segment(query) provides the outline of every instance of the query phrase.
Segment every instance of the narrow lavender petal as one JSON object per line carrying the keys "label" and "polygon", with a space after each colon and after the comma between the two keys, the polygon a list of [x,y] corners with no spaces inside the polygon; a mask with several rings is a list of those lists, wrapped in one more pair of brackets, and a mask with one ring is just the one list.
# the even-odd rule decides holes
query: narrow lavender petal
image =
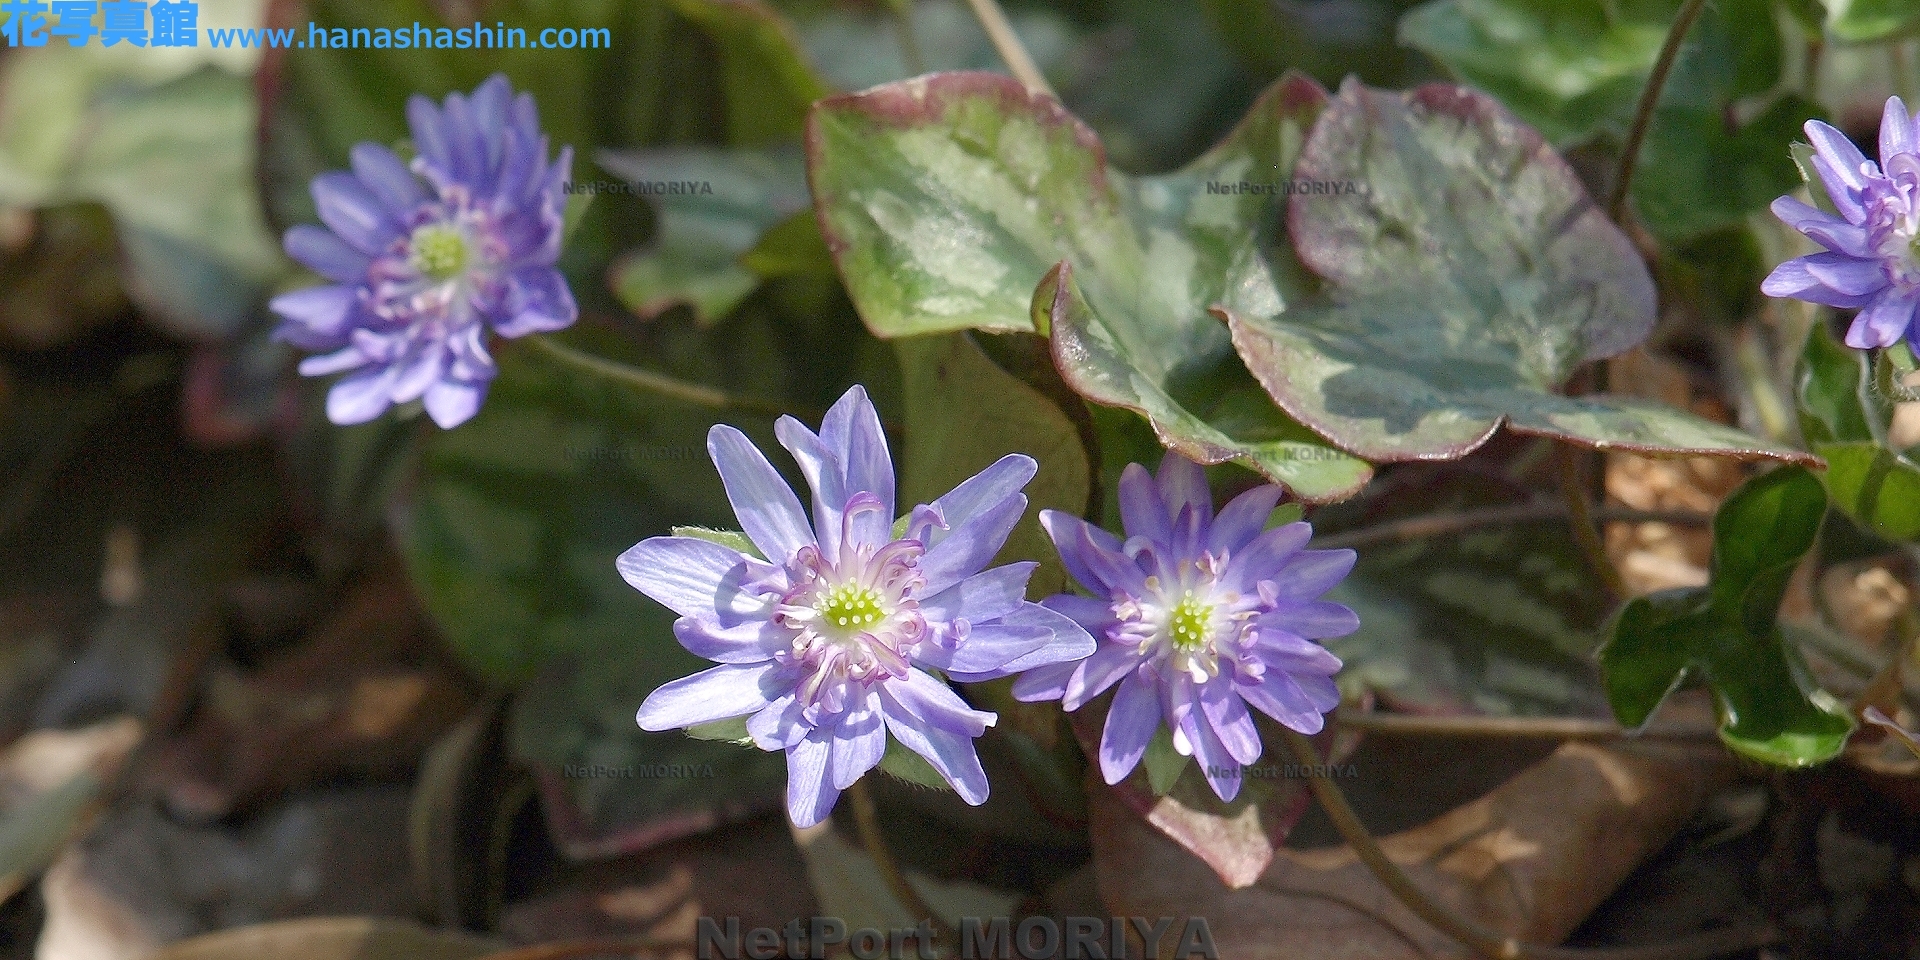
{"label": "narrow lavender petal", "polygon": [[[1040,524],[1053,543],[1064,566],[1079,584],[1091,592],[1104,595],[1110,593],[1110,587],[1092,573],[1083,544],[1089,538],[1083,537],[1082,530],[1091,526],[1080,518],[1058,510],[1046,509],[1039,513]],[[1121,544],[1107,533],[1107,538],[1112,541],[1112,549],[1118,552]]]}
{"label": "narrow lavender petal", "polygon": [[333,172],[320,175],[313,181],[311,190],[320,218],[333,232],[354,249],[369,256],[380,255],[399,235],[398,227],[376,198],[352,174]]}
{"label": "narrow lavender petal", "polygon": [[816,730],[787,748],[788,775],[787,806],[791,821],[798,827],[811,827],[825,820],[836,802],[840,791],[834,788],[827,776],[827,767],[832,747],[831,736],[820,730]]}
{"label": "narrow lavender petal", "polygon": [[347,346],[333,353],[307,357],[300,362],[297,369],[304,376],[323,376],[365,366],[371,361],[357,346]]}
{"label": "narrow lavender petal", "polygon": [[1105,722],[1099,750],[1099,760],[1103,778],[1109,785],[1117,784],[1126,778],[1138,764],[1162,719],[1157,694],[1151,683],[1143,681],[1138,672],[1127,676],[1118,687]]}
{"label": "narrow lavender petal", "polygon": [[815,544],[813,532],[792,489],[744,434],[732,426],[716,425],[709,431],[708,450],[720,473],[729,499],[746,533],[766,557],[779,561],[792,557],[801,547]]}
{"label": "narrow lavender petal", "polygon": [[1860,180],[1858,173],[1850,175],[1840,172],[1828,157],[1816,154],[1811,161],[1815,170],[1840,215],[1850,222],[1861,223],[1866,220],[1866,208],[1860,197],[1861,188],[1856,184]]}
{"label": "narrow lavender petal", "polygon": [[844,482],[844,470],[839,457],[823,440],[792,416],[782,416],[775,424],[776,437],[794,458],[813,493],[813,523],[821,552],[828,557],[839,557],[842,514],[849,497]]}
{"label": "narrow lavender petal", "polygon": [[983,682],[1057,663],[1077,663],[1091,656],[1097,649],[1097,643],[1089,632],[1068,617],[1034,603],[1023,603],[1018,609],[997,621],[1002,625],[1045,629],[1049,635],[1043,643],[990,670],[977,673],[950,672],[951,679],[964,683]]}
{"label": "narrow lavender petal", "polygon": [[1187,715],[1180,728],[1193,748],[1193,756],[1212,789],[1221,800],[1231,802],[1237,795],[1242,783],[1241,764],[1229,751],[1203,713],[1196,710]]}
{"label": "narrow lavender petal", "polygon": [[1890,291],[1861,311],[1855,318],[1845,338],[1846,345],[1859,349],[1890,346],[1899,342],[1913,323],[1916,302],[1896,295]]}
{"label": "narrow lavender petal", "polygon": [[399,371],[391,367],[378,367],[348,376],[337,382],[329,391],[326,408],[329,420],[338,425],[350,425],[368,422],[380,416],[391,406],[390,391]]}
{"label": "narrow lavender petal", "polygon": [[862,702],[850,707],[836,729],[829,759],[829,772],[832,784],[836,789],[845,790],[863,775],[881,763],[886,745],[886,731],[882,706],[878,691],[869,690]]}
{"label": "narrow lavender petal", "polygon": [[[827,421],[844,428],[830,431],[824,423],[822,438],[832,450],[842,453],[841,460],[845,470],[845,488],[849,495],[867,491],[879,498],[883,506],[882,512],[864,514],[854,519],[853,532],[858,542],[877,547],[891,540],[890,531],[896,512],[895,478],[886,438],[877,412],[862,386],[854,385],[836,404]],[[840,419],[833,418],[831,414],[844,408],[846,412]]]}
{"label": "narrow lavender petal", "polygon": [[1144,466],[1133,462],[1123,470],[1119,483],[1117,499],[1122,513],[1123,530],[1131,537],[1143,537],[1162,542],[1168,541],[1171,537],[1170,515],[1165,501],[1153,477]]}
{"label": "narrow lavender petal", "polygon": [[510,276],[504,317],[492,326],[503,337],[511,338],[562,329],[572,325],[578,317],[578,307],[565,279],[557,270],[547,266],[535,266],[517,271]]}
{"label": "narrow lavender petal", "polygon": [[1890,283],[1880,262],[1876,260],[1863,260],[1836,253],[1829,252],[1810,255],[1804,259],[1807,272],[1827,287],[1845,295],[1858,295],[1869,294],[1885,288]]}
{"label": "narrow lavender petal", "polygon": [[471,382],[490,381],[497,373],[497,366],[486,349],[484,331],[481,324],[475,323],[448,338],[448,346],[452,350],[454,359],[449,371],[450,379]]}
{"label": "narrow lavender petal", "polygon": [[[756,746],[769,751],[788,749],[804,737],[811,728],[803,720],[804,707],[799,703],[796,692],[789,690],[771,701],[769,705],[748,719],[747,728]],[[770,674],[762,683],[769,688],[775,676]]]}
{"label": "narrow lavender petal", "polygon": [[359,298],[354,288],[338,285],[322,285],[294,291],[274,297],[268,307],[289,321],[280,338],[309,349],[325,349],[341,345],[351,325]]}
{"label": "narrow lavender petal", "polygon": [[1816,152],[1832,166],[1844,185],[1857,190],[1866,185],[1861,170],[1868,161],[1862,152],[1843,132],[1820,120],[1809,120],[1803,128]]}
{"label": "narrow lavender petal", "polygon": [[[1269,671],[1259,684],[1241,684],[1237,689],[1246,702],[1292,730],[1307,735],[1318,733],[1324,725],[1324,713],[1339,704],[1337,688],[1330,677],[1307,675],[1297,676],[1281,671]],[[1313,687],[1312,692],[1302,686],[1303,682]]]}
{"label": "narrow lavender petal", "polygon": [[972,575],[919,602],[920,613],[931,622],[952,620],[963,617],[976,622],[1000,617],[1019,608],[1024,600],[1027,584],[1039,563],[1028,561],[1004,565]]}
{"label": "narrow lavender petal", "polygon": [[921,643],[913,658],[915,663],[950,673],[954,678],[963,682],[976,682],[974,675],[987,674],[1047,644],[1053,637],[1052,631],[1042,626],[995,622],[973,625],[969,636],[951,649],[935,643]]}
{"label": "narrow lavender petal", "polygon": [[1228,754],[1241,765],[1251,764],[1261,756],[1262,746],[1257,730],[1244,702],[1234,689],[1234,682],[1230,676],[1219,676],[1201,686],[1200,708],[1205,720]]}
{"label": "narrow lavender petal", "polygon": [[1839,308],[1859,307],[1871,301],[1877,294],[1849,295],[1833,290],[1812,275],[1808,269],[1807,256],[1786,261],[1778,265],[1761,284],[1762,292],[1768,296],[1798,299]]}
{"label": "narrow lavender petal", "polygon": [[323,277],[336,283],[351,284],[364,279],[372,258],[351,246],[330,230],[303,223],[288,230],[283,240],[283,247],[288,256],[313,270]]}
{"label": "narrow lavender petal", "polygon": [[1283,600],[1308,600],[1319,597],[1347,576],[1356,562],[1357,554],[1351,549],[1331,550],[1302,550],[1289,559],[1269,576],[1275,584],[1277,595]]}
{"label": "narrow lavender petal", "polygon": [[1262,626],[1271,625],[1286,629],[1302,637],[1317,640],[1345,636],[1357,630],[1359,625],[1358,615],[1350,608],[1332,601],[1313,600],[1284,602],[1270,612],[1263,614],[1258,621]]}
{"label": "narrow lavender petal", "polygon": [[949,517],[951,528],[919,559],[918,568],[925,581],[923,592],[936,594],[983,569],[1000,550],[1026,509],[1027,499],[1023,494],[1013,494],[995,505],[974,514],[964,522],[955,525]]}
{"label": "narrow lavender petal", "polygon": [[1873,256],[1868,230],[1818,209],[1792,196],[1781,196],[1772,203],[1771,208],[1779,219],[1832,251],[1855,257],[1866,258]]}
{"label": "narrow lavender petal", "polygon": [[1306,544],[1312,533],[1311,527],[1303,522],[1295,522],[1263,532],[1231,559],[1221,575],[1220,582],[1229,589],[1251,594],[1255,584],[1261,580],[1270,578],[1274,570]]}
{"label": "narrow lavender petal", "polygon": [[1207,521],[1193,504],[1189,503],[1181,506],[1172,524],[1173,535],[1168,542],[1169,552],[1162,560],[1197,558],[1205,545]]}
{"label": "narrow lavender petal", "polygon": [[444,342],[427,342],[421,349],[398,365],[400,373],[396,379],[391,392],[391,398],[394,403],[407,403],[419,398],[444,375],[449,361],[449,352]]}
{"label": "narrow lavender petal", "polygon": [[773,603],[743,588],[743,584],[772,571],[766,564],[717,543],[690,537],[655,537],[644,540],[623,552],[616,561],[616,568],[628,584],[682,616],[710,620],[722,628],[770,618]]}
{"label": "narrow lavender petal", "polygon": [[451,165],[447,133],[439,111],[433,102],[424,96],[417,94],[409,98],[406,110],[411,136],[418,158],[426,164],[445,170]]}
{"label": "narrow lavender petal", "polygon": [[424,407],[435,423],[443,429],[453,429],[476,415],[484,400],[488,388],[488,384],[462,381],[442,381],[429,387],[424,396]]}
{"label": "narrow lavender petal", "polygon": [[776,653],[790,646],[793,631],[779,626],[770,621],[751,621],[731,627],[720,627],[717,623],[683,615],[673,624],[673,632],[683,648],[705,659],[720,663],[757,663],[772,660]]}
{"label": "narrow lavender petal", "polygon": [[[955,790],[962,799],[971,805],[983,804],[989,793],[988,780],[979,760],[972,738],[945,730],[925,727],[889,709],[885,715],[888,731],[904,745],[927,760]],[[883,698],[888,696],[894,685],[889,683],[883,690]]]}
{"label": "narrow lavender petal", "polygon": [[1063,709],[1070,711],[1076,710],[1123,678],[1140,664],[1142,655],[1130,646],[1117,643],[1105,643],[1083,663],[1082,668],[1070,680],[1062,701]]}
{"label": "narrow lavender petal", "polygon": [[1079,669],[1081,664],[1076,662],[1054,664],[1029,670],[1017,677],[1012,687],[1012,694],[1016,700],[1023,702],[1036,702],[1062,699],[1073,674]]}
{"label": "narrow lavender petal", "polygon": [[1206,549],[1217,556],[1227,555],[1240,550],[1261,533],[1284,491],[1277,485],[1265,484],[1242,493],[1227,504],[1214,519],[1205,544]]}
{"label": "narrow lavender petal", "polygon": [[355,175],[388,210],[399,211],[410,210],[425,200],[415,177],[391,150],[372,142],[364,142],[353,147],[350,153],[350,162]]}
{"label": "narrow lavender petal", "polygon": [[1008,454],[934,501],[932,505],[942,514],[948,526],[946,530],[935,529],[930,535],[927,545],[930,551],[981,512],[1000,506],[1010,497],[1018,493],[1037,473],[1037,462],[1024,454]]}
{"label": "narrow lavender petal", "polygon": [[1042,600],[1041,605],[1068,617],[1090,632],[1099,635],[1104,635],[1106,630],[1118,622],[1113,613],[1113,605],[1107,601],[1070,594],[1057,594]]}
{"label": "narrow lavender petal", "polygon": [[1096,593],[1121,594],[1137,597],[1144,595],[1147,589],[1145,583],[1146,574],[1135,559],[1117,550],[1107,550],[1095,537],[1106,532],[1089,524],[1082,524],[1078,529],[1080,554],[1096,583],[1105,584],[1105,588]]}
{"label": "narrow lavender petal", "polygon": [[1163,459],[1158,471],[1157,480],[1163,500],[1170,515],[1177,515],[1182,506],[1191,505],[1199,516],[1203,526],[1212,520],[1212,501],[1204,470],[1200,465],[1170,450]]}
{"label": "narrow lavender petal", "polygon": [[1883,118],[1879,133],[1879,154],[1883,164],[1898,154],[1915,152],[1915,131],[1913,117],[1907,111],[1900,97],[1894,96],[1888,99],[1883,110]]}
{"label": "narrow lavender petal", "polygon": [[882,686],[890,702],[890,715],[916,720],[923,727],[939,729],[969,738],[979,736],[998,720],[995,713],[972,709],[953,689],[922,670],[909,668],[906,677],[890,679]]}
{"label": "narrow lavender petal", "polygon": [[724,664],[664,684],[649,695],[639,710],[636,719],[642,730],[657,731],[687,727],[744,716],[766,708],[770,702],[762,688],[762,680],[775,668],[775,664]]}

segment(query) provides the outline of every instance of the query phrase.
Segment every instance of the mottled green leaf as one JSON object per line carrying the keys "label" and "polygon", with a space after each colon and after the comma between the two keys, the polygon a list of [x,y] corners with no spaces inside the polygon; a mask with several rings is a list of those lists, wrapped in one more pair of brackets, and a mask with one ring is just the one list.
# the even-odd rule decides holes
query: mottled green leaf
{"label": "mottled green leaf", "polygon": [[1612,621],[1600,658],[1609,699],[1621,724],[1643,726],[1664,698],[1691,676],[1701,679],[1713,690],[1720,709],[1720,736],[1733,750],[1763,762],[1800,767],[1830,759],[1843,747],[1853,725],[1844,708],[1813,683],[1795,648],[1785,642],[1775,618],[1788,580],[1819,533],[1828,500],[1818,480],[1802,468],[1787,467],[1751,479],[1723,502],[1715,518],[1711,580],[1707,587],[1669,590],[1631,600]]}
{"label": "mottled green leaf", "polygon": [[1880,536],[1897,542],[1920,540],[1920,469],[1907,452],[1888,449],[1888,430],[1896,401],[1891,363],[1870,364],[1867,352],[1844,347],[1823,325],[1816,325],[1810,332],[1797,370],[1797,395],[1802,431],[1813,451],[1829,463],[1822,477],[1834,506],[1851,519]]}
{"label": "mottled green leaf", "polygon": [[[1150,419],[1162,441],[1204,464],[1240,459],[1310,500],[1338,499],[1357,489],[1371,473],[1366,464],[1331,449],[1264,399],[1235,357],[1226,331],[1205,313],[1215,302],[1271,302],[1277,297],[1262,245],[1248,240],[1269,231],[1280,182],[1325,94],[1308,79],[1292,78],[1269,90],[1229,139],[1177,173],[1137,179],[1107,168],[1093,134],[1053,102],[995,74],[941,74],[823,101],[809,125],[809,173],[826,235],[856,305],[872,330],[887,337],[965,329],[1051,331],[1055,362],[1068,385],[1095,402],[1132,409]],[[1057,283],[1062,262],[1071,268],[1072,283]]]}
{"label": "mottled green leaf", "polygon": [[1627,238],[1594,207],[1570,168],[1534,133],[1486,96],[1462,87],[1434,85],[1403,94],[1377,92],[1350,82],[1322,117],[1302,151],[1294,179],[1344,188],[1295,198],[1287,213],[1297,256],[1323,279],[1318,290],[1298,281],[1283,300],[1223,305],[1239,354],[1283,409],[1345,450],[1375,461],[1461,457],[1486,442],[1501,425],[1603,449],[1811,461],[1811,457],[1656,403],[1624,397],[1565,397],[1552,392],[1579,364],[1620,353],[1646,337],[1654,318],[1654,292],[1647,270]]}

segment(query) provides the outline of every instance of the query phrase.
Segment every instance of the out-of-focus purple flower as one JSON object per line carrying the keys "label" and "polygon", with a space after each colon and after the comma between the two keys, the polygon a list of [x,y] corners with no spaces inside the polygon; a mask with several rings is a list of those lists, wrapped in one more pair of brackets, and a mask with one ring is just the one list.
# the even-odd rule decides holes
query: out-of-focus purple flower
{"label": "out-of-focus purple flower", "polygon": [[288,254],[334,283],[276,296],[270,307],[285,318],[275,336],[317,354],[299,364],[309,377],[351,371],[330,389],[327,407],[329,419],[341,425],[374,420],[392,405],[422,399],[429,415],[447,429],[475,415],[497,370],[487,347],[488,329],[508,338],[565,328],[577,318],[577,305],[556,264],[561,244],[565,184],[570,173],[571,147],[563,148],[552,164],[530,94],[514,95],[504,75],[494,75],[468,96],[450,94],[442,107],[417,94],[408,103],[408,119],[417,155],[409,166],[384,146],[362,142],[351,151],[352,171],[323,173],[310,187],[325,229],[305,224],[289,230],[283,243]]}
{"label": "out-of-focus purple flower", "polygon": [[746,729],[759,748],[788,755],[787,811],[796,825],[811,826],[829,814],[841,791],[882,761],[888,733],[927,760],[970,805],[984,803],[989,787],[972,742],[997,716],[973,709],[929,668],[963,682],[995,679],[1033,667],[1080,659],[1094,651],[1094,640],[1072,620],[1025,599],[1025,587],[1036,565],[1028,561],[985,570],[1027,507],[1022,489],[1038,468],[1026,455],[1009,454],[929,505],[914,507],[904,537],[894,537],[895,476],[879,418],[862,387],[855,386],[827,413],[818,436],[791,417],[780,418],[775,434],[797,461],[814,494],[811,522],[793,491],[743,433],[727,425],[712,427],[707,445],[745,533],[766,560],[700,538],[658,537],[641,542],[620,556],[617,567],[631,585],[680,614],[674,632],[685,649],[722,665],[659,687],[639,707],[638,724],[649,731],[688,727],[751,715]]}
{"label": "out-of-focus purple flower", "polygon": [[1105,724],[1098,758],[1106,782],[1116,784],[1134,769],[1163,720],[1179,753],[1199,760],[1214,791],[1225,801],[1238,795],[1240,766],[1256,761],[1263,750],[1248,704],[1301,734],[1317,733],[1340,698],[1333,679],[1342,662],[1314,640],[1346,635],[1359,627],[1357,614],[1341,604],[1317,599],[1349,573],[1357,557],[1352,550],[1305,550],[1312,528],[1302,521],[1264,531],[1282,491],[1269,484],[1239,495],[1215,516],[1204,472],[1198,465],[1170,451],[1155,477],[1137,463],[1123,471],[1118,494],[1127,540],[1066,514],[1044,510],[1040,517],[1068,570],[1093,596],[1058,594],[1042,602],[1080,623],[1099,640],[1098,651],[1080,663],[1042,667],[1016,679],[1013,695],[1024,701],[1059,699],[1072,711],[1118,683]]}
{"label": "out-of-focus purple flower", "polygon": [[1859,311],[1847,334],[1846,343],[1854,348],[1888,347],[1904,338],[1920,350],[1920,326],[1915,323],[1916,308],[1920,308],[1920,119],[1909,113],[1898,96],[1886,102],[1879,134],[1880,163],[1871,162],[1842,132],[1823,122],[1810,119],[1804,128],[1816,152],[1812,162],[1839,217],[1785,195],[1771,205],[1777,217],[1824,247],[1826,251],[1783,262],[1762,282],[1763,293]]}

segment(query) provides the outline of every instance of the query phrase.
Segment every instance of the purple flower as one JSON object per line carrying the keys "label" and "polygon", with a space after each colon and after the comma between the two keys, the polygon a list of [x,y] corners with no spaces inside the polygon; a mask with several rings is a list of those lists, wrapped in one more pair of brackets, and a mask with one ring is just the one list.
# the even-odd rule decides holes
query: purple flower
{"label": "purple flower", "polygon": [[409,100],[408,119],[417,156],[409,166],[384,146],[362,142],[351,151],[352,172],[330,172],[315,178],[311,189],[324,229],[304,224],[287,231],[286,253],[334,283],[276,296],[270,307],[286,319],[275,336],[319,355],[304,359],[299,370],[308,377],[353,370],[329,390],[328,418],[338,424],[362,423],[380,416],[390,405],[423,398],[426,411],[445,429],[463,423],[476,413],[497,370],[486,344],[488,328],[506,338],[560,329],[573,324],[578,310],[566,281],[555,268],[562,237],[563,186],[568,178],[572,148],[564,148],[550,165],[531,95],[514,96],[506,77],[496,74],[468,96],[450,94],[440,109],[422,95]]}
{"label": "purple flower", "polygon": [[1034,669],[1015,681],[1014,696],[1023,701],[1058,699],[1071,711],[1118,683],[1103,731],[1099,759],[1106,782],[1116,784],[1134,769],[1164,719],[1178,753],[1198,758],[1217,796],[1231,801],[1239,790],[1238,767],[1256,761],[1263,750],[1248,704],[1301,734],[1317,733],[1340,697],[1332,678],[1342,662],[1314,640],[1345,635],[1359,627],[1356,613],[1341,604],[1316,599],[1347,575],[1357,558],[1352,550],[1304,550],[1312,529],[1302,521],[1262,531],[1282,492],[1278,486],[1262,486],[1238,496],[1215,516],[1204,473],[1198,465],[1170,451],[1155,477],[1135,463],[1123,472],[1118,493],[1127,540],[1059,511],[1043,511],[1040,517],[1068,570],[1094,596],[1056,595],[1043,603],[1077,621],[1099,639],[1099,650],[1083,662]]}
{"label": "purple flower", "polygon": [[1770,296],[1794,298],[1840,308],[1860,308],[1845,339],[1854,348],[1889,347],[1904,338],[1920,349],[1920,326],[1915,325],[1915,309],[1920,306],[1920,119],[1908,113],[1899,97],[1887,100],[1879,133],[1880,163],[1870,162],[1842,132],[1819,120],[1808,121],[1804,128],[1816,151],[1812,163],[1840,216],[1830,215],[1792,197],[1781,197],[1771,205],[1776,216],[1827,250],[1781,263],[1763,282],[1762,291]]}
{"label": "purple flower", "polygon": [[619,557],[618,568],[630,584],[680,614],[674,632],[684,648],[721,665],[655,689],[638,711],[639,726],[654,731],[750,716],[746,729],[760,749],[786,751],[788,767],[787,811],[796,825],[811,826],[829,814],[840,792],[882,761],[887,733],[926,759],[970,805],[984,802],[989,787],[972,742],[997,716],[973,709],[929,669],[965,683],[1002,677],[1033,667],[1083,658],[1094,651],[1093,639],[1070,619],[1023,598],[1036,563],[1022,562],[983,571],[1026,509],[1022,489],[1038,468],[1026,455],[1010,454],[930,504],[913,508],[904,537],[894,537],[895,478],[881,423],[863,388],[855,386],[828,412],[817,436],[792,417],[781,417],[775,434],[797,461],[814,494],[811,523],[793,491],[741,431],[723,425],[712,427],[707,445],[744,531],[766,560],[700,538],[656,537],[639,543]]}

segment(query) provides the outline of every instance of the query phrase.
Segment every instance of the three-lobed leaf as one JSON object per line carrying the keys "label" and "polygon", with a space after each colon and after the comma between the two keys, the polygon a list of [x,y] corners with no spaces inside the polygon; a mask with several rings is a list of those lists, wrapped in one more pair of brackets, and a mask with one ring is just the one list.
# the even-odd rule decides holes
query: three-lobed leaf
{"label": "three-lobed leaf", "polygon": [[1867,352],[1850,349],[1834,339],[1824,326],[1816,325],[1810,332],[1797,369],[1797,395],[1802,431],[1810,447],[1830,465],[1822,477],[1835,506],[1857,523],[1892,541],[1920,541],[1920,467],[1908,452],[1889,447],[1889,429],[1895,402],[1905,394],[1889,360],[1872,361]]}

